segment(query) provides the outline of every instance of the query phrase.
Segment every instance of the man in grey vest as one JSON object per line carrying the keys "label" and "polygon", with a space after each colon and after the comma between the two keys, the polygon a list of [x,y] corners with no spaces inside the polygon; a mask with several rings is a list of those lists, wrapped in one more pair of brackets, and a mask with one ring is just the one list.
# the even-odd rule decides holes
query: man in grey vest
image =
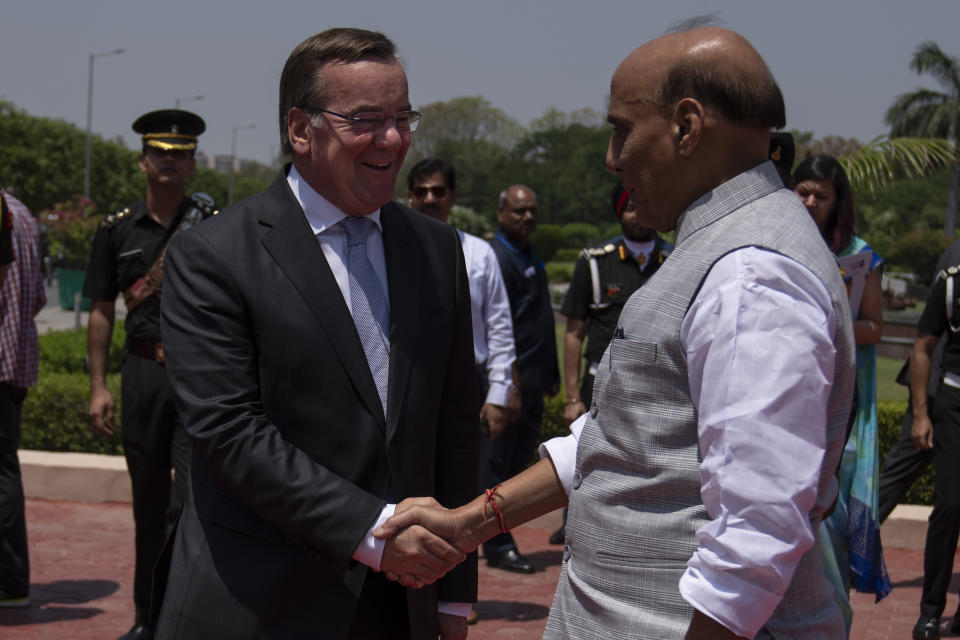
{"label": "man in grey vest", "polygon": [[[676,248],[654,276],[629,299],[598,369],[591,409],[571,426],[573,435],[546,443],[542,461],[458,510],[414,508],[389,521],[376,536],[417,521],[467,550],[494,534],[570,502],[564,562],[545,638],[717,639],[747,637],[807,640],[843,638],[845,628],[824,573],[816,529],[838,494],[835,477],[850,409],[855,366],[852,328],[846,294],[835,262],[808,213],[783,183],[767,157],[770,129],[786,124],[782,95],[761,57],[744,38],[725,29],[702,27],[677,31],[641,46],[623,61],[612,77],[608,120],[613,126],[606,164],[621,177],[644,224],[662,231],[676,229]],[[414,576],[393,576],[410,584]]]}

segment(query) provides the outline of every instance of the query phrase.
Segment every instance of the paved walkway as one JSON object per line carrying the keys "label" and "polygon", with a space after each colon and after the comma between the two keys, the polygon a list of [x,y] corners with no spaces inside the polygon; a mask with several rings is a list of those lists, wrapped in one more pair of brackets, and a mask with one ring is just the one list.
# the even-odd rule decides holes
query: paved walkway
{"label": "paved walkway", "polygon": [[[111,640],[124,632],[132,622],[133,525],[129,503],[82,503],[28,499],[27,512],[32,568],[32,607],[22,610],[0,610],[0,640]],[[561,563],[561,550],[545,541],[558,522],[557,512],[516,530],[518,544],[539,569],[535,575],[520,575],[487,568],[481,559],[479,612],[481,620],[470,632],[471,640],[518,639],[538,639],[543,631]],[[854,595],[855,618],[852,638],[859,640],[908,639],[917,614],[922,572],[922,549],[925,521],[891,520],[882,528],[886,546],[886,560],[896,590],[876,606],[871,596]],[[947,616],[957,608],[957,575],[947,607]]]}

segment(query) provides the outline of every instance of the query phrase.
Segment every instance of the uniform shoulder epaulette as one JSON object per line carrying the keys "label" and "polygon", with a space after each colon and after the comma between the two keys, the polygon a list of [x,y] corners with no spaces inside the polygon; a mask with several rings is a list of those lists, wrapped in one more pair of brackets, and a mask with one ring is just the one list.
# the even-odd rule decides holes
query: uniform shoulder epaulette
{"label": "uniform shoulder epaulette", "polygon": [[938,272],[937,279],[945,279],[950,276],[954,276],[960,273],[960,265],[955,265],[947,268]]}
{"label": "uniform shoulder epaulette", "polygon": [[129,207],[124,207],[111,214],[108,215],[103,218],[100,223],[100,228],[108,228],[113,225],[129,216],[131,212]]}
{"label": "uniform shoulder epaulette", "polygon": [[191,195],[190,199],[193,205],[202,212],[204,218],[215,215],[219,213],[219,209],[215,208],[214,200],[207,194],[202,192],[198,192]]}
{"label": "uniform shoulder epaulette", "polygon": [[601,247],[592,248],[588,248],[584,249],[584,255],[588,256],[593,256],[597,257],[609,254],[616,250],[616,245],[613,243],[609,243]]}

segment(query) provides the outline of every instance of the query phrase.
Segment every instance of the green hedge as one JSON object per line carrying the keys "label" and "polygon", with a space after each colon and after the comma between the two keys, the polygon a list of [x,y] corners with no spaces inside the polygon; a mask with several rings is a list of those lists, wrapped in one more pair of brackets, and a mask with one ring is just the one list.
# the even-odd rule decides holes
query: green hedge
{"label": "green hedge", "polygon": [[575,262],[550,262],[546,264],[546,272],[547,278],[550,283],[567,283],[571,281],[575,265]]}
{"label": "green hedge", "polygon": [[49,372],[40,376],[38,384],[30,390],[25,401],[22,414],[21,448],[48,451],[122,454],[122,448],[119,434],[120,418],[120,374],[108,374],[107,385],[116,403],[113,435],[107,435],[96,432],[91,428],[88,417],[89,395],[89,379],[86,374],[74,373]]}
{"label": "green hedge", "polygon": [[86,332],[81,329],[46,332],[39,337],[39,382],[29,392],[25,401],[22,414],[21,448],[34,450],[121,454],[122,450],[119,434],[120,418],[120,368],[122,361],[125,335],[122,324],[118,323],[114,330],[108,361],[107,385],[115,401],[114,435],[110,436],[94,432],[89,423],[88,413],[89,399],[89,381],[86,358]]}
{"label": "green hedge", "polygon": [[[41,378],[44,374],[53,372],[66,373],[81,373],[85,375],[88,371],[86,357],[86,332],[83,328],[70,330],[50,331],[39,336],[39,363]],[[117,323],[114,329],[108,360],[108,372],[119,372],[122,363],[125,335],[122,323]]]}

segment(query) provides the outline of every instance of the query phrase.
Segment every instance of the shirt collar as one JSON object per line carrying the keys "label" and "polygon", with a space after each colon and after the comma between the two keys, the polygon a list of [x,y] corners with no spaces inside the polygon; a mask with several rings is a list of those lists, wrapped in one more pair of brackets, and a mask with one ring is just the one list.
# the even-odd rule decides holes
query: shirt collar
{"label": "shirt collar", "polygon": [[623,242],[632,255],[636,257],[643,254],[649,257],[655,247],[655,240],[652,240],[640,242],[631,240],[624,237]]}
{"label": "shirt collar", "polygon": [[[287,177],[287,181],[294,195],[301,206],[314,234],[322,233],[336,225],[349,215],[331,203],[310,186],[292,163]],[[381,215],[381,208],[365,216],[374,223],[382,233]]]}
{"label": "shirt collar", "polygon": [[691,234],[750,203],[784,188],[783,183],[772,162],[767,161],[738,175],[705,194],[688,207],[677,220],[674,246],[678,247]]}

